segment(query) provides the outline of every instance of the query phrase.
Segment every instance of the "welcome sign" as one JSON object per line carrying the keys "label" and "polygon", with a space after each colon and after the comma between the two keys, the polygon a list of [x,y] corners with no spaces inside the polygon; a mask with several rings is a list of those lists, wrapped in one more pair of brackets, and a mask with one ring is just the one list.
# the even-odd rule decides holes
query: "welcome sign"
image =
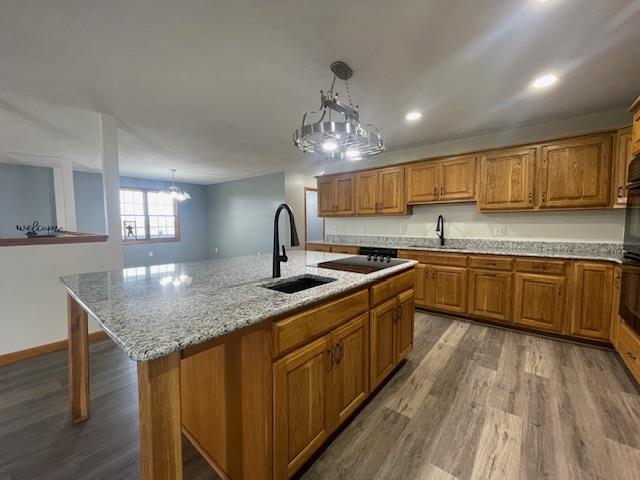
{"label": "welcome sign", "polygon": [[65,231],[56,225],[41,225],[36,220],[30,224],[26,225],[16,225],[17,231],[26,232],[26,237],[43,236],[55,236],[59,233],[63,233]]}

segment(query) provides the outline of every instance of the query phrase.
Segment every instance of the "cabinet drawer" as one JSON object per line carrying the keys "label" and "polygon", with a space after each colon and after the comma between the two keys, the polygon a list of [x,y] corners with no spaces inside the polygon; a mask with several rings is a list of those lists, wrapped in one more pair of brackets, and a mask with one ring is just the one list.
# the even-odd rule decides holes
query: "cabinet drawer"
{"label": "cabinet drawer", "polygon": [[325,333],[352,318],[368,310],[368,290],[362,290],[355,293],[294,315],[274,323],[273,328],[274,356],[277,357],[296,348]]}
{"label": "cabinet drawer", "polygon": [[633,331],[627,325],[624,321],[621,321],[617,340],[617,350],[635,378],[640,382],[640,337]]}
{"label": "cabinet drawer", "polygon": [[466,267],[467,263],[467,255],[459,253],[437,253],[428,251],[406,250],[401,250],[399,253],[399,258],[418,260],[421,263],[441,265]]}
{"label": "cabinet drawer", "polygon": [[359,253],[359,247],[355,246],[339,245],[332,245],[331,248],[331,252],[334,253],[345,254],[354,255],[358,255]]}
{"label": "cabinet drawer", "polygon": [[516,270],[520,272],[542,273],[546,274],[565,275],[566,262],[561,260],[541,260],[520,258],[516,260]]}
{"label": "cabinet drawer", "polygon": [[331,252],[331,246],[326,244],[308,243],[306,243],[305,248],[308,251],[310,251]]}
{"label": "cabinet drawer", "polygon": [[512,270],[513,266],[513,258],[502,256],[492,256],[485,255],[481,256],[469,256],[469,267],[473,268],[477,268],[497,270]]}
{"label": "cabinet drawer", "polygon": [[397,275],[389,279],[376,284],[371,289],[371,305],[374,306],[379,304],[407,290],[414,288],[416,277],[416,272],[414,267],[412,269]]}

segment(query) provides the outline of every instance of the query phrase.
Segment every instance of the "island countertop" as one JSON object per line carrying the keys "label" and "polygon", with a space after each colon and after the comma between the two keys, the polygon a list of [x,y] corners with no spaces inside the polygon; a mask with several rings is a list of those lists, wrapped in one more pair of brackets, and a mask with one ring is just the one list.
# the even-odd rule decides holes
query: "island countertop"
{"label": "island countertop", "polygon": [[[411,261],[366,275],[362,274],[318,268],[316,263],[348,255],[303,251],[290,251],[288,263],[282,263],[282,279],[271,279],[272,255],[259,255],[197,262],[128,268],[121,270],[70,275],[60,279],[69,293],[100,325],[105,331],[133,361],[147,361],[214,339],[243,328],[299,309],[325,299],[365,286],[383,278],[413,267],[417,262]],[[331,278],[335,281],[293,294],[287,294],[262,287],[277,280],[295,277],[308,274]]]}

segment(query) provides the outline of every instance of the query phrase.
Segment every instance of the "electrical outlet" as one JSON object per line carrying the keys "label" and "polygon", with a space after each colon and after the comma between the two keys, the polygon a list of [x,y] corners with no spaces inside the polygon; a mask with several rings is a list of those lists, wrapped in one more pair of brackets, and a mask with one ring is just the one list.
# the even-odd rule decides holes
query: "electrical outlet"
{"label": "electrical outlet", "polygon": [[215,253],[218,253],[218,247],[215,247],[214,250]]}
{"label": "electrical outlet", "polygon": [[495,226],[493,232],[494,236],[498,237],[502,237],[506,236],[507,232],[506,227],[504,226]]}
{"label": "electrical outlet", "polygon": [[149,257],[153,257],[154,255],[153,251],[148,251],[148,255]]}

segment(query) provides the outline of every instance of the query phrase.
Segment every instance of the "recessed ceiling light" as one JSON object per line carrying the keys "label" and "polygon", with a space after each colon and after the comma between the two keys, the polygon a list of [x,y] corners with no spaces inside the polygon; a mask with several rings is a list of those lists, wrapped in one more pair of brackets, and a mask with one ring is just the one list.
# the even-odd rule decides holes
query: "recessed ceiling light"
{"label": "recessed ceiling light", "polygon": [[338,146],[336,142],[330,140],[326,140],[322,145],[322,149],[327,152],[332,152],[336,150]]}
{"label": "recessed ceiling light", "polygon": [[418,120],[422,117],[422,113],[415,111],[414,111],[406,114],[406,120],[410,121],[414,121]]}
{"label": "recessed ceiling light", "polygon": [[549,87],[555,84],[558,80],[557,75],[553,74],[546,74],[537,78],[531,83],[531,87],[535,89],[540,89]]}

